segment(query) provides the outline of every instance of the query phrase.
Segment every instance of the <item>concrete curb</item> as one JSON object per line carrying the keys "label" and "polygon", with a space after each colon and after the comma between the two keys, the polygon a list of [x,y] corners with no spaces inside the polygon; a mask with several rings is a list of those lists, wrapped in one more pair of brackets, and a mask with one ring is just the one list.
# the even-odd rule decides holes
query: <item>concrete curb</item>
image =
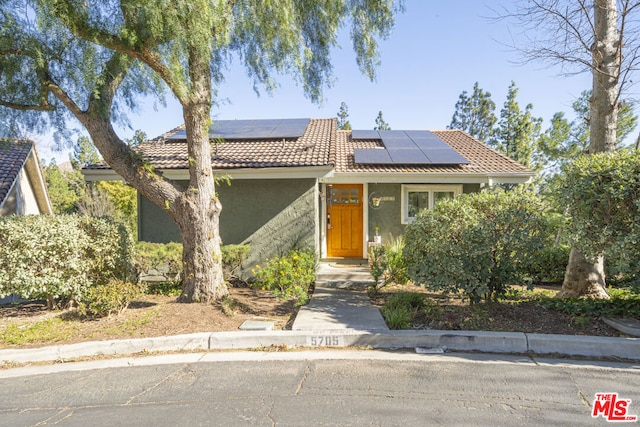
{"label": "concrete curb", "polygon": [[202,333],[151,338],[89,342],[30,349],[16,349],[0,350],[0,364],[58,361],[105,355],[126,355],[147,352],[209,350],[254,349],[276,346],[299,347],[370,347],[378,349],[422,348],[439,348],[455,351],[473,351],[491,353],[516,353],[557,354],[570,356],[611,357],[640,361],[640,338],[623,338],[474,331],[442,331],[432,330],[410,331],[366,331],[341,329],[335,330],[301,331],[263,331]]}

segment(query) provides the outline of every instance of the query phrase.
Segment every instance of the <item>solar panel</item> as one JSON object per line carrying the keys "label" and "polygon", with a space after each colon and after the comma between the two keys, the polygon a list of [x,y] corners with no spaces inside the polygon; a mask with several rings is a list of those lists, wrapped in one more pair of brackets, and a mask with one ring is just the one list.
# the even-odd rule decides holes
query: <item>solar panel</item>
{"label": "solar panel", "polygon": [[358,139],[369,140],[373,139],[377,140],[381,139],[379,132],[375,130],[353,130],[352,133],[352,139]]}
{"label": "solar panel", "polygon": [[[303,136],[311,119],[263,119],[259,120],[219,120],[213,121],[209,134],[210,138],[219,138],[231,140],[236,139],[266,139],[295,138]],[[170,136],[166,139],[186,139],[186,132],[183,129]]]}
{"label": "solar panel", "polygon": [[418,149],[413,148],[413,149],[387,149],[393,163],[400,164],[425,164],[430,163],[429,159]]}
{"label": "solar panel", "polygon": [[355,164],[387,164],[392,163],[391,159],[387,150],[381,149],[354,149]]}
{"label": "solar panel", "polygon": [[387,136],[381,135],[384,146],[388,149],[417,149],[415,144],[407,135],[403,133],[402,135],[394,136]]}
{"label": "solar panel", "polygon": [[428,131],[406,131],[407,134],[413,141],[417,147],[423,149],[436,148],[450,148],[448,144],[443,141],[434,134]]}
{"label": "solar panel", "polygon": [[468,164],[469,161],[453,149],[449,148],[450,149],[431,149],[425,152],[431,163],[436,164]]}
{"label": "solar panel", "polygon": [[[356,163],[365,164],[419,164],[423,165],[438,164],[466,164],[470,162],[433,133],[428,131],[414,131],[387,130],[378,132],[384,146],[384,150],[378,149],[354,149]],[[371,133],[377,131],[357,131],[353,139],[370,139]]]}

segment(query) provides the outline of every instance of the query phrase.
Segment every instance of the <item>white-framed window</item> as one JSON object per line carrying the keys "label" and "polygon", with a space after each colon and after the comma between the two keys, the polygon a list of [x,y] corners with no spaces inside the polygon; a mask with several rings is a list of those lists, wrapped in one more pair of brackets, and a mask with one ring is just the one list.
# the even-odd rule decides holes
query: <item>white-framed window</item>
{"label": "white-framed window", "polygon": [[401,202],[402,210],[402,223],[405,224],[412,222],[420,211],[424,209],[431,209],[441,200],[451,198],[458,194],[462,194],[462,185],[435,185],[413,184],[402,185],[402,198]]}

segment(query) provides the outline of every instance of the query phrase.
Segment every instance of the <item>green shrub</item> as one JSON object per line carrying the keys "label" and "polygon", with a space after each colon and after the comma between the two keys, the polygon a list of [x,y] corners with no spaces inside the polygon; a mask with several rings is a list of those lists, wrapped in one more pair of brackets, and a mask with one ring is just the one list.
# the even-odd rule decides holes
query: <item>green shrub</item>
{"label": "green shrub", "polygon": [[404,241],[402,237],[392,239],[390,245],[372,246],[369,255],[369,260],[371,268],[371,273],[374,278],[374,283],[370,289],[374,294],[383,287],[390,283],[404,284],[408,282],[406,263],[403,254],[404,246]]}
{"label": "green shrub", "polygon": [[545,297],[541,297],[537,299],[538,303],[546,308],[576,316],[609,317],[628,317],[640,319],[640,294],[632,290],[624,289],[609,289],[610,300],[590,299],[561,299]]}
{"label": "green shrub", "polygon": [[105,284],[91,287],[80,303],[79,310],[81,314],[96,317],[100,317],[109,316],[113,314],[117,315],[123,312],[129,305],[134,300],[141,297],[143,293],[142,285],[115,279],[114,279]]}
{"label": "green shrub", "polygon": [[388,298],[381,310],[381,311],[390,329],[408,329],[417,312],[425,308],[425,297],[423,294],[407,292],[402,292],[393,295]]}
{"label": "green shrub", "polygon": [[423,294],[410,292],[400,292],[389,297],[385,303],[384,307],[391,308],[404,307],[408,308],[417,309],[421,309],[425,307],[425,297]]}
{"label": "green shrub", "polygon": [[133,249],[131,236],[124,227],[105,219],[67,215],[58,216],[13,216],[0,218],[0,295],[17,294],[26,299],[46,297],[52,309],[56,300],[68,303],[80,300],[91,286],[105,283],[114,278],[126,280],[130,273],[130,261]]}
{"label": "green shrub", "polygon": [[557,246],[551,246],[545,247],[535,252],[525,263],[525,274],[529,276],[534,283],[551,282],[558,282],[563,280],[569,258],[570,249],[568,246],[561,245]]}
{"label": "green shrub", "polygon": [[138,275],[153,269],[157,270],[161,268],[167,271],[168,276],[178,276],[182,269],[182,244],[173,242],[171,243],[161,243],[139,242],[136,245],[136,252],[134,260],[134,265]]}
{"label": "green shrub", "polygon": [[582,157],[563,167],[564,179],[560,187],[560,191],[568,208],[569,216],[568,231],[576,249],[580,250],[588,259],[593,260],[602,255],[613,260],[619,265],[637,265],[637,255],[640,251],[640,151],[621,151],[596,154]]}
{"label": "green shrub", "polygon": [[[135,269],[139,275],[152,269],[166,271],[168,277],[178,277],[182,269],[182,253],[183,247],[181,243],[172,242],[170,243],[161,243],[139,242],[136,244]],[[250,245],[225,245],[221,247],[223,267],[225,271],[225,278],[235,277],[236,272],[240,269],[242,263],[246,258],[250,249]]]}
{"label": "green shrub", "polygon": [[276,256],[271,259],[267,259],[263,266],[257,265],[252,271],[256,277],[256,281],[252,286],[271,291],[275,296],[285,298],[293,298],[298,306],[306,303],[308,299],[308,293],[310,286],[315,282],[316,258],[315,252],[309,250],[305,251],[291,250],[284,257]]}
{"label": "green shrub", "polygon": [[250,245],[246,244],[242,245],[236,245],[232,244],[230,245],[225,245],[221,247],[223,264],[226,278],[237,278],[236,273],[240,270],[250,251]]}
{"label": "green shrub", "polygon": [[168,281],[164,282],[156,282],[148,283],[146,289],[147,294],[168,296],[177,297],[181,295],[182,291],[182,287],[180,282],[176,281]]}
{"label": "green shrub", "polygon": [[406,243],[404,253],[407,264],[407,273],[410,279],[431,289],[446,292],[464,292],[472,304],[483,298],[487,300],[496,299],[505,293],[509,285],[523,283],[527,276],[526,266],[531,263],[530,258],[548,244],[551,239],[550,228],[543,215],[544,208],[540,199],[532,195],[511,192],[507,193],[487,193],[465,194],[453,199],[441,201],[431,210],[421,211],[414,222],[408,225],[404,237]]}
{"label": "green shrub", "polygon": [[416,312],[417,311],[406,307],[402,307],[388,308],[383,307],[381,311],[389,328],[396,330],[405,329],[409,329],[412,320]]}

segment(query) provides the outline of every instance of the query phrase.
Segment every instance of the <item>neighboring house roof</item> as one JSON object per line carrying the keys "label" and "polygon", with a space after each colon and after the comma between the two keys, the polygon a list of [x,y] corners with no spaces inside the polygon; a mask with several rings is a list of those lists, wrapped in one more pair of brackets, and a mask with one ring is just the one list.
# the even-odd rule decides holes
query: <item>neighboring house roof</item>
{"label": "neighboring house roof", "polygon": [[[249,176],[253,176],[261,170],[285,168],[324,167],[328,176],[335,178],[342,176],[346,178],[357,176],[370,177],[374,175],[391,178],[405,175],[437,178],[446,175],[453,180],[462,177],[469,182],[491,182],[492,178],[500,182],[524,182],[534,176],[534,172],[494,150],[462,131],[456,130],[432,131],[435,135],[468,160],[468,164],[453,165],[431,164],[355,164],[354,149],[369,149],[383,146],[381,140],[352,140],[352,131],[337,130],[337,118],[327,119],[311,119],[303,135],[299,138],[259,139],[232,139],[213,144],[212,167],[216,170],[232,172],[242,170]],[[181,126],[141,145],[137,148],[154,167],[170,172],[188,170],[187,146],[185,139],[172,139],[182,134],[185,126]],[[117,177],[104,162],[82,169],[89,180],[110,179]]]}
{"label": "neighboring house roof", "polygon": [[53,213],[46,186],[44,176],[37,153],[34,142],[30,140],[22,139],[0,139],[0,209],[7,201],[13,189],[18,183],[21,171],[25,170],[40,212],[46,214],[51,214]]}

